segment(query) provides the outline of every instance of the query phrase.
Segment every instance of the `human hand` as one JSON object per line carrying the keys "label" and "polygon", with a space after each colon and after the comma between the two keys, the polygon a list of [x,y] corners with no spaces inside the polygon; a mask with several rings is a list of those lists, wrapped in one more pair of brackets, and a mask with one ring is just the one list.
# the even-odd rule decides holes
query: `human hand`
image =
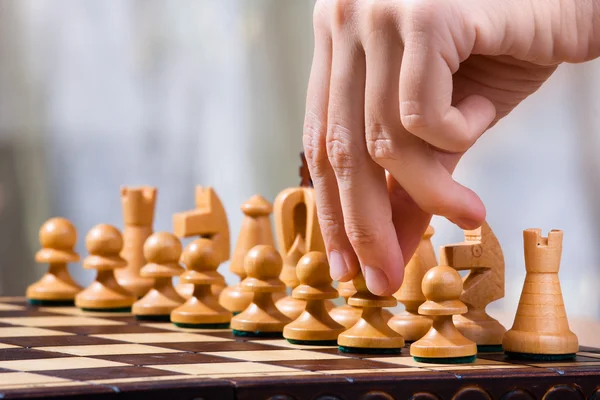
{"label": "human hand", "polygon": [[352,280],[361,265],[370,292],[380,295],[394,294],[402,282],[404,266],[413,253],[433,214],[445,217],[463,229],[474,229],[485,220],[484,204],[475,193],[453,180],[452,173],[461,157],[485,131],[541,86],[562,62],[581,62],[597,56],[598,48],[594,25],[600,26],[598,6],[591,0],[451,0],[317,0],[314,12],[315,49],[308,90],[303,140],[305,154],[317,196],[319,221],[328,253],[332,278],[342,281]]}

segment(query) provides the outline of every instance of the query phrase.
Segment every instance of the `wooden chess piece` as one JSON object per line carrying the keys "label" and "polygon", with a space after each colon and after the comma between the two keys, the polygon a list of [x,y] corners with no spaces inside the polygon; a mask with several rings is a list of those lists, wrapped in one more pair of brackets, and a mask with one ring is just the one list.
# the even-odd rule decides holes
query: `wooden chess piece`
{"label": "wooden chess piece", "polygon": [[[239,276],[241,280],[245,279],[244,258],[254,246],[261,245],[274,245],[270,216],[272,210],[272,206],[266,199],[256,194],[246,201],[241,208],[244,216],[236,245],[229,268],[231,272]],[[220,304],[227,309],[235,314],[240,312],[247,308],[251,301],[252,297],[252,293],[247,291],[243,291],[239,283],[223,290],[219,298]]]}
{"label": "wooden chess piece", "polygon": [[360,308],[354,307],[348,304],[348,298],[357,292],[352,281],[347,282],[339,282],[337,288],[339,295],[344,298],[344,304],[334,308],[330,312],[330,316],[338,323],[348,329],[357,323],[361,317],[362,311]]}
{"label": "wooden chess piece", "polygon": [[[214,243],[214,249],[221,264],[230,259],[230,241],[229,226],[226,212],[221,201],[212,187],[207,187],[197,186],[195,190],[195,209],[177,213],[173,215],[173,232],[178,238],[200,237],[212,240]],[[193,284],[182,283],[181,278],[176,288],[177,292],[186,299],[191,298],[193,291]],[[218,295],[222,290],[225,284],[220,284],[213,287],[213,291]]]}
{"label": "wooden chess piece", "polygon": [[252,293],[251,304],[242,312],[234,317],[231,322],[231,327],[235,336],[262,337],[281,337],[285,325],[292,321],[279,311],[275,305],[273,298],[273,293],[280,292],[285,286],[279,278],[282,268],[282,258],[273,246],[259,245],[252,248],[245,257],[245,273],[247,277],[241,282],[242,289]]}
{"label": "wooden chess piece", "polygon": [[132,310],[137,319],[144,320],[169,321],[171,312],[185,301],[177,292],[173,286],[172,278],[181,274],[184,269],[179,263],[182,247],[178,238],[167,232],[158,232],[152,234],[145,242],[143,250],[145,259],[148,263],[139,271],[142,277],[153,279],[154,285],[143,298],[134,303]]}
{"label": "wooden chess piece", "polygon": [[504,297],[505,283],[505,265],[502,249],[496,237],[488,224],[484,222],[480,228],[464,232],[466,241],[457,244],[442,246],[440,250],[440,265],[447,265],[459,271],[468,270],[468,274],[463,280],[463,290],[459,299],[469,307],[466,314],[454,316],[454,323],[457,329],[466,337],[477,344],[478,352],[502,352],[502,340],[506,330],[498,321],[487,314],[486,307],[491,303]]}
{"label": "wooden chess piece", "polygon": [[405,306],[405,310],[390,319],[388,325],[403,336],[406,342],[413,342],[424,336],[430,330],[433,321],[430,317],[418,314],[418,307],[426,300],[421,288],[423,279],[427,271],[436,266],[437,262],[431,239],[434,233],[434,228],[430,225],[424,234],[416,251],[405,268],[404,280],[398,292],[394,293],[394,297]]}
{"label": "wooden chess piece", "polygon": [[111,225],[99,224],[92,228],[86,236],[86,246],[90,255],[83,260],[83,269],[94,269],[98,271],[96,279],[91,285],[77,295],[75,299],[75,305],[85,311],[99,311],[128,312],[136,300],[135,296],[119,285],[115,277],[114,270],[125,267],[128,263],[120,255],[123,245],[123,237],[117,228]]}
{"label": "wooden chess piece", "polygon": [[55,306],[73,306],[75,296],[83,289],[72,278],[69,273],[67,263],[79,261],[80,257],[74,250],[77,239],[77,233],[75,228],[69,220],[59,217],[49,219],[39,229],[39,238],[42,248],[36,254],[35,258],[37,263],[50,264],[47,273],[38,281],[27,287],[26,296],[29,302],[34,305]]}
{"label": "wooden chess piece", "polygon": [[509,358],[531,360],[562,360],[575,358],[579,347],[577,336],[570,330],[561,290],[559,275],[560,262],[562,254],[562,246],[563,232],[559,230],[553,230],[549,232],[548,237],[542,237],[541,229],[526,229],[524,233],[524,245],[525,263],[527,272],[523,288],[513,326],[504,336],[503,345],[506,354]]}
{"label": "wooden chess piece", "polygon": [[115,275],[120,286],[139,298],[145,295],[152,286],[154,280],[140,276],[140,270],[146,263],[143,253],[143,247],[146,240],[152,233],[156,199],[157,189],[149,186],[135,187],[127,187],[123,186],[120,190],[124,221],[123,239],[124,243],[121,255],[127,262],[127,267],[115,270]]}
{"label": "wooden chess piece", "polygon": [[192,284],[194,288],[193,295],[182,305],[172,311],[171,320],[176,326],[187,328],[227,328],[233,314],[220,305],[217,298],[212,291],[211,285],[222,283],[224,279],[217,271],[219,264],[219,257],[212,240],[200,238],[195,240],[186,247],[181,258],[182,263],[186,265],[187,271],[179,277],[185,283]]}
{"label": "wooden chess piece", "polygon": [[446,364],[451,363],[470,363],[475,361],[477,352],[476,344],[462,335],[454,325],[452,315],[467,313],[467,306],[459,300],[463,287],[463,283],[460,275],[456,270],[448,266],[436,266],[427,272],[422,283],[422,290],[427,300],[418,308],[419,314],[432,316],[433,320],[431,329],[419,340],[411,344],[410,353],[417,362]]}
{"label": "wooden chess piece", "polygon": [[405,343],[403,337],[388,326],[388,319],[385,319],[381,309],[384,307],[394,307],[397,303],[396,299],[391,296],[378,296],[369,292],[363,275],[360,273],[352,280],[357,291],[348,300],[348,304],[362,309],[361,317],[357,323],[350,328],[339,335],[338,340],[338,346],[340,351],[348,353],[372,353],[385,354],[400,353],[401,349]]}
{"label": "wooden chess piece", "polygon": [[[279,193],[275,200],[274,209],[275,228],[278,246],[283,259],[283,267],[280,279],[292,290],[298,285],[298,279],[295,271],[298,260],[305,254],[312,251],[326,252],[318,221],[314,188],[309,187],[295,187],[286,189]],[[286,296],[276,302],[278,309],[291,319],[296,319],[304,310],[306,302],[291,296]],[[328,300],[326,308],[331,309],[335,306]]]}
{"label": "wooden chess piece", "polygon": [[331,318],[325,306],[325,301],[333,299],[338,296],[337,290],[331,286],[332,280],[329,274],[329,264],[324,252],[309,252],[300,259],[296,271],[299,281],[299,285],[295,287],[292,294],[294,298],[300,299],[306,302],[305,309],[295,320],[284,327],[283,336],[290,342],[296,344],[329,345],[336,345],[338,336],[346,329]]}

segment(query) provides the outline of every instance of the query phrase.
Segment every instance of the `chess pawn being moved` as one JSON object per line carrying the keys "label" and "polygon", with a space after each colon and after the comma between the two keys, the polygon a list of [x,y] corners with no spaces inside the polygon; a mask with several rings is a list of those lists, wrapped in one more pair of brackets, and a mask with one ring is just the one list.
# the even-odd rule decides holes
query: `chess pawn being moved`
{"label": "chess pawn being moved", "polygon": [[79,256],[74,250],[77,238],[76,228],[65,218],[56,217],[45,222],[40,229],[39,237],[42,249],[38,251],[35,258],[37,263],[49,264],[49,268],[46,274],[37,282],[27,288],[26,296],[31,304],[38,305],[73,305],[75,297],[82,289],[70,276],[67,265],[70,262],[79,262]]}
{"label": "chess pawn being moved", "polygon": [[86,246],[90,255],[83,261],[83,268],[88,269],[94,269],[98,271],[96,279],[91,285],[77,295],[75,301],[76,306],[86,311],[128,311],[136,300],[135,296],[119,285],[115,277],[114,270],[125,267],[128,263],[119,255],[123,247],[123,237],[116,227],[105,224],[99,224],[90,230],[86,237]]}
{"label": "chess pawn being moved", "polygon": [[227,328],[232,317],[232,313],[219,304],[218,298],[213,292],[211,286],[224,283],[224,279],[217,271],[220,263],[218,255],[214,247],[214,242],[208,239],[201,238],[193,241],[184,249],[181,260],[188,270],[179,277],[182,282],[188,284],[193,284],[194,288],[192,295],[185,303],[172,311],[171,320],[174,324],[180,327],[205,329],[210,328]]}
{"label": "chess pawn being moved", "polygon": [[178,238],[169,232],[158,232],[152,234],[145,242],[143,248],[143,255],[147,263],[140,269],[140,277],[153,279],[153,285],[146,295],[132,306],[132,312],[139,320],[152,320],[169,321],[171,312],[185,301],[176,291],[172,283],[172,278],[181,274],[184,270],[178,262],[182,252],[182,247]]}
{"label": "chess pawn being moved", "polygon": [[527,272],[515,319],[512,328],[504,335],[503,346],[506,354],[509,358],[535,360],[562,360],[575,358],[578,347],[578,337],[570,330],[563,300],[558,272],[559,272],[562,249],[563,232],[559,230],[552,230],[547,237],[542,237],[540,229],[529,229],[524,231],[524,243],[525,263]]}
{"label": "chess pawn being moved", "polygon": [[419,362],[444,364],[449,363],[467,363],[474,362],[477,354],[477,347],[475,343],[463,336],[453,323],[453,315],[463,314],[467,312],[467,306],[459,300],[463,287],[462,278],[456,270],[448,266],[436,266],[428,271],[422,282],[422,290],[427,300],[418,308],[419,314],[432,316],[433,320],[431,328],[424,337],[413,343],[410,348],[410,354]]}
{"label": "chess pawn being moved", "polygon": [[363,275],[360,273],[352,280],[357,291],[348,300],[348,304],[362,310],[360,319],[349,329],[340,334],[338,338],[338,346],[341,351],[348,353],[399,353],[405,343],[402,336],[390,328],[387,324],[389,319],[385,318],[382,307],[394,307],[397,303],[395,298],[391,296],[377,296],[369,292]]}
{"label": "chess pawn being moved", "polygon": [[285,325],[291,322],[289,318],[279,311],[274,302],[274,294],[282,291],[285,286],[279,278],[282,268],[282,257],[273,246],[259,245],[252,248],[246,256],[244,261],[246,278],[241,283],[241,288],[252,293],[252,299],[250,305],[242,312],[234,317],[231,322],[231,327],[235,336],[263,337],[281,337]]}
{"label": "chess pawn being moved", "polygon": [[329,266],[325,252],[309,252],[300,259],[296,267],[296,272],[300,284],[293,289],[292,296],[306,302],[304,310],[294,321],[284,327],[283,336],[290,342],[296,344],[329,345],[335,345],[339,334],[344,331],[344,327],[333,320],[326,309],[325,301],[338,297],[337,290],[331,286],[332,280],[329,274]]}

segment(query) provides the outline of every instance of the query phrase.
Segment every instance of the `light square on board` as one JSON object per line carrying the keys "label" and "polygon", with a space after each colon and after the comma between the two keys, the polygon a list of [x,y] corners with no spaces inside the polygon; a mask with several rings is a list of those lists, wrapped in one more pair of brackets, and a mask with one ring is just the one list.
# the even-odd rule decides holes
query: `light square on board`
{"label": "light square on board", "polygon": [[0,343],[0,350],[5,349],[9,349],[18,348],[21,346],[12,345],[8,344]]}
{"label": "light square on board", "polygon": [[[402,365],[408,367],[429,369],[433,370],[437,370],[440,368],[444,369],[450,367],[455,367],[460,364],[450,366],[449,364],[443,364],[423,363],[415,361],[413,357],[376,357],[374,358],[368,358],[369,360],[383,362],[390,364]],[[469,367],[476,366],[499,366],[501,365],[510,366],[511,364],[503,362],[483,359],[477,358],[474,363],[467,364],[463,364],[463,366],[469,365]]]}
{"label": "light square on board", "polygon": [[[315,350],[316,346],[314,345],[293,344],[289,342],[285,339],[275,339],[273,340],[250,341],[248,342],[259,343],[265,345],[269,345],[283,348],[287,348],[301,350]],[[326,349],[337,349],[338,347],[336,344],[331,346],[319,346],[317,347],[319,350]]]}
{"label": "light square on board", "polygon": [[226,333],[232,331],[229,329],[208,329],[186,328],[179,327],[169,322],[153,322],[151,323],[143,323],[139,325],[165,330],[182,332],[197,333],[200,331],[203,333]]}
{"label": "light square on board", "polygon": [[287,349],[285,350],[279,350],[251,351],[238,351],[216,352],[206,352],[203,354],[249,361],[264,362],[290,360],[316,360],[339,359],[344,359],[345,357],[337,355],[322,353],[311,352],[302,350],[297,350]]}
{"label": "light square on board", "polygon": [[123,322],[90,317],[58,316],[42,316],[40,317],[31,317],[9,318],[0,318],[0,322],[16,325],[24,326],[37,327],[70,326],[92,326],[115,325],[123,325]]}
{"label": "light square on board", "polygon": [[85,311],[79,308],[75,307],[40,307],[39,309],[40,311],[49,312],[57,314],[61,314],[69,316],[90,317],[92,318],[97,317],[104,317],[127,316],[131,314],[126,313],[121,313],[98,311]]}
{"label": "light square on board", "polygon": [[227,339],[205,335],[199,333],[195,334],[183,332],[161,332],[159,333],[148,333],[140,335],[135,333],[119,334],[114,334],[92,335],[95,337],[126,342],[137,343],[172,343],[195,342],[215,342],[230,341]]}
{"label": "light square on board", "polygon": [[24,360],[18,360],[0,361],[0,368],[22,371],[41,371],[64,370],[72,369],[95,368],[125,366],[126,364],[98,359],[82,357],[64,357],[62,358],[32,359]]}
{"label": "light square on board", "polygon": [[63,332],[40,328],[30,327],[20,327],[11,326],[7,327],[0,327],[0,338],[25,337],[53,336],[60,336],[73,335],[70,333]]}
{"label": "light square on board", "polygon": [[23,310],[26,308],[23,306],[14,304],[0,303],[0,311],[10,311],[19,310]]}
{"label": "light square on board", "polygon": [[245,362],[229,363],[225,362],[223,363],[210,363],[188,364],[179,364],[152,366],[154,368],[186,374],[213,377],[223,377],[245,375],[259,376],[262,374],[295,374],[305,372],[301,370],[273,365],[250,362]]}
{"label": "light square on board", "polygon": [[[25,372],[7,372],[5,373],[0,373],[0,389],[12,389],[33,387],[40,386],[44,386],[52,384],[67,384],[71,382],[69,380],[60,378]],[[78,382],[74,382],[74,384],[78,384]]]}
{"label": "light square on board", "polygon": [[141,354],[164,353],[175,353],[180,351],[178,350],[170,349],[153,346],[129,343],[123,344],[90,345],[70,346],[53,346],[43,348],[47,351],[50,351],[80,356],[110,355],[125,354]]}

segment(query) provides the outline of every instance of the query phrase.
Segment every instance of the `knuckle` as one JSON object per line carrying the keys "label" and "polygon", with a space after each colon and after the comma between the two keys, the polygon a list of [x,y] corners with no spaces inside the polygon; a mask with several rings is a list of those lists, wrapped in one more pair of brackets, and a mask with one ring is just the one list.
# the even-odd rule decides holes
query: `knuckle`
{"label": "knuckle", "polygon": [[384,125],[380,124],[372,124],[366,128],[366,143],[368,152],[372,159],[377,162],[386,161],[394,161],[398,158],[395,149],[394,143],[392,139],[391,130]]}
{"label": "knuckle", "polygon": [[347,224],[346,229],[346,234],[350,243],[354,247],[362,247],[374,245],[378,242],[379,235],[373,229],[363,226],[359,224],[354,223],[352,224]]}
{"label": "knuckle", "polygon": [[328,242],[332,238],[338,237],[342,230],[339,219],[336,218],[336,214],[333,210],[326,206],[321,206],[317,211],[317,216],[322,235],[325,241]]}
{"label": "knuckle", "polygon": [[356,174],[360,166],[359,157],[357,157],[354,146],[352,142],[352,135],[351,131],[340,124],[331,122],[328,126],[328,131],[326,141],[327,153],[330,164],[338,176],[350,176]]}
{"label": "knuckle", "polygon": [[311,113],[308,113],[305,119],[303,130],[303,146],[308,166],[316,172],[318,173],[319,169],[327,159],[326,151],[321,144],[323,136],[325,135],[325,131],[323,125],[316,116]]}
{"label": "knuckle", "polygon": [[330,0],[331,4],[331,11],[333,19],[333,23],[335,27],[340,28],[349,24],[353,17],[355,6],[356,0]]}

